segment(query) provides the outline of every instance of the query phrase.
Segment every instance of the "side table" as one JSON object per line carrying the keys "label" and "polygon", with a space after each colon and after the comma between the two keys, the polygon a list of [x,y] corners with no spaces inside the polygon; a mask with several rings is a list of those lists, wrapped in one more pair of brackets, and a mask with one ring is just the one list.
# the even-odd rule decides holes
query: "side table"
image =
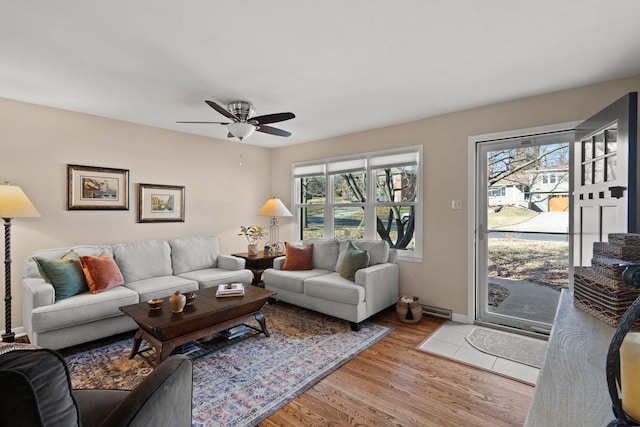
{"label": "side table", "polygon": [[245,267],[253,272],[253,278],[252,285],[255,286],[264,287],[264,284],[262,280],[262,274],[264,270],[273,267],[273,260],[277,257],[286,255],[283,253],[279,253],[268,255],[264,255],[264,251],[259,251],[257,256],[249,256],[249,252],[230,254],[234,256],[245,259]]}

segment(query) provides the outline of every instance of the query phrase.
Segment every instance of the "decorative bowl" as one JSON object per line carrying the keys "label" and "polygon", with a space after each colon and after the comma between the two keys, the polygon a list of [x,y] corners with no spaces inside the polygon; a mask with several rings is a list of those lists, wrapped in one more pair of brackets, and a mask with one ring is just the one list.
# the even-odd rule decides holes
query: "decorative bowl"
{"label": "decorative bowl", "polygon": [[156,309],[160,308],[164,300],[163,298],[159,298],[157,299],[152,299],[147,301],[148,304],[151,309]]}
{"label": "decorative bowl", "polygon": [[192,303],[192,302],[196,297],[197,296],[195,292],[189,292],[184,294],[186,298],[186,304],[188,305]]}

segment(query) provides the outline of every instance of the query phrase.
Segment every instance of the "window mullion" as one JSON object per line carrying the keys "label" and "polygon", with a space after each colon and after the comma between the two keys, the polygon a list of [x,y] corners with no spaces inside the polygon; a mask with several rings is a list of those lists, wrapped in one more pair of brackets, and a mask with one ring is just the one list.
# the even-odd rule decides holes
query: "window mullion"
{"label": "window mullion", "polygon": [[325,216],[324,230],[325,236],[330,237],[335,237],[334,216],[334,175],[327,173],[325,167],[325,180],[326,184],[325,197]]}

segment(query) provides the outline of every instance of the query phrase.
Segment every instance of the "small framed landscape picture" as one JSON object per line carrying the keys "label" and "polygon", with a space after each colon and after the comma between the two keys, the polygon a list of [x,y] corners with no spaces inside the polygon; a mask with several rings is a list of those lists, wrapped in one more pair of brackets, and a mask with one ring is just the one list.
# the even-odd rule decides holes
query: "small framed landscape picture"
{"label": "small framed landscape picture", "polygon": [[185,207],[184,196],[185,186],[156,185],[150,184],[138,184],[138,199],[139,203],[138,218],[138,223],[151,222],[184,222],[185,217],[184,208]]}
{"label": "small framed landscape picture", "polygon": [[129,170],[67,164],[68,199],[68,210],[129,210]]}

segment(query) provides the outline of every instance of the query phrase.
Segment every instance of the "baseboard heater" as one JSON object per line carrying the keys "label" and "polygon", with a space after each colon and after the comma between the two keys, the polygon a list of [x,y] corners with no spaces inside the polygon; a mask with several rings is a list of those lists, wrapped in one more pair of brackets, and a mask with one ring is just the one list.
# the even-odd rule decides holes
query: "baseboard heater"
{"label": "baseboard heater", "polygon": [[448,309],[445,309],[421,304],[423,314],[426,314],[447,319],[450,320],[452,319],[452,311]]}

